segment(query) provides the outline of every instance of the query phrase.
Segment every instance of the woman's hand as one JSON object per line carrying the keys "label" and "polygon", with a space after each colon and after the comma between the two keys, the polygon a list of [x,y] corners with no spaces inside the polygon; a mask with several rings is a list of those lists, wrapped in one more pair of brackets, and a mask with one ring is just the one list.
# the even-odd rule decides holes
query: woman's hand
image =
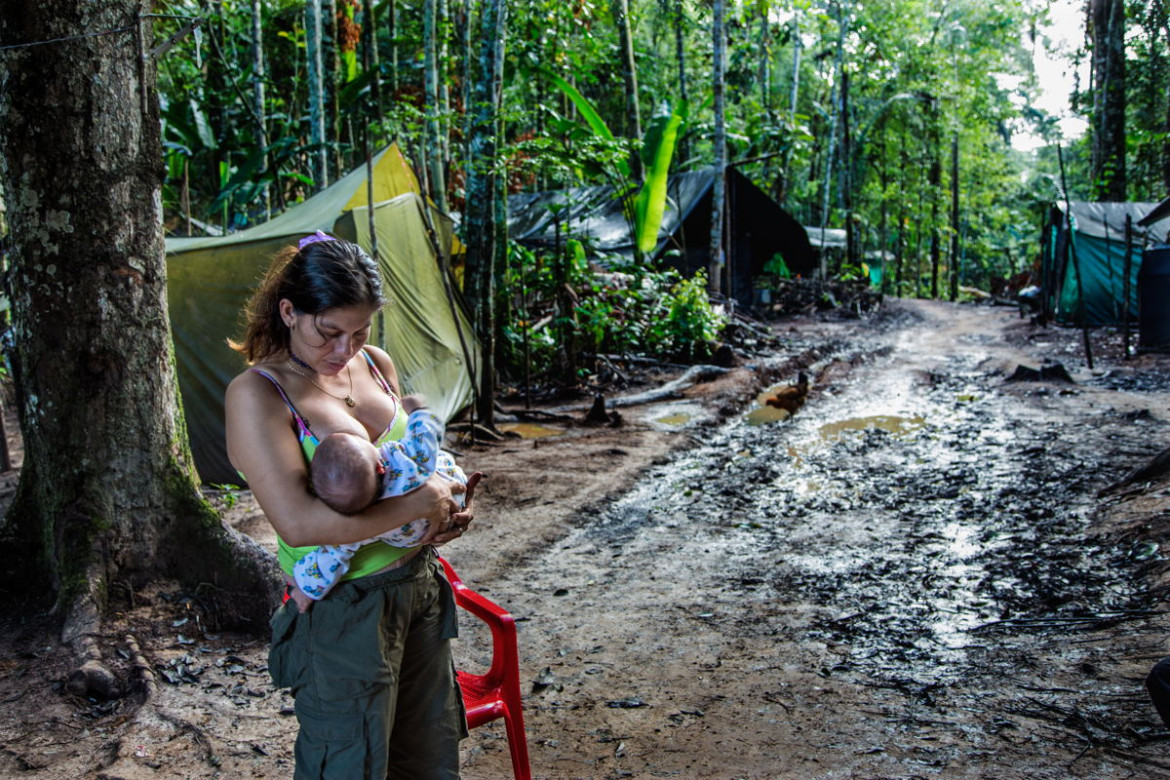
{"label": "woman's hand", "polygon": [[464,504],[463,508],[451,514],[443,524],[436,530],[432,524],[431,530],[436,531],[429,543],[440,545],[462,536],[474,518],[473,497],[475,488],[483,474],[477,471],[472,473],[468,478],[466,486],[455,484],[450,485],[453,493],[463,492]]}

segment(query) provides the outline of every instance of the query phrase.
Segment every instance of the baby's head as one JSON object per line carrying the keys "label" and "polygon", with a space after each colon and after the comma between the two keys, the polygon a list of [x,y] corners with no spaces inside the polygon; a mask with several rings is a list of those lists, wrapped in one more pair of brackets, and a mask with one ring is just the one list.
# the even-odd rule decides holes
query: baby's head
{"label": "baby's head", "polygon": [[310,468],[310,478],[313,491],[329,507],[342,514],[354,514],[369,506],[374,500],[378,492],[380,464],[378,453],[373,444],[363,437],[352,433],[340,432],[331,434],[322,439],[313,455]]}

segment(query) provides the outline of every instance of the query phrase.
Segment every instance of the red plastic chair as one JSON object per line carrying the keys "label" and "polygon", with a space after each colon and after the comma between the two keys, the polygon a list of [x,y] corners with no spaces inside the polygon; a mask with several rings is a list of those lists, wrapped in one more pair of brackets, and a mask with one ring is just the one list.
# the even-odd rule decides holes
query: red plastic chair
{"label": "red plastic chair", "polygon": [[445,559],[440,558],[447,577],[453,589],[456,604],[486,623],[491,628],[493,649],[491,666],[486,674],[475,675],[462,671],[457,671],[457,679],[462,691],[469,729],[474,728],[500,718],[504,719],[515,780],[531,780],[531,776],[521,704],[516,627],[514,618],[499,606],[466,586]]}

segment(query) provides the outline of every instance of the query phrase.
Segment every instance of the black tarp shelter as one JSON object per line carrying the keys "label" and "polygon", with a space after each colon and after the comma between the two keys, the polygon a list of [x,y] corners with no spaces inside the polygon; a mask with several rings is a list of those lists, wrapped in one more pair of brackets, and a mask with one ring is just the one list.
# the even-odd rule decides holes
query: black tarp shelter
{"label": "black tarp shelter", "polygon": [[[754,303],[754,281],[774,255],[781,255],[792,274],[810,275],[817,265],[807,234],[801,224],[736,169],[727,169],[725,243],[726,261],[721,288],[744,307]],[[578,237],[599,253],[618,254],[632,261],[635,242],[615,189],[608,185],[512,195],[509,199],[509,237],[529,247],[551,251],[558,241]],[[656,246],[650,257],[689,276],[700,270],[709,270],[714,168],[670,176],[668,187],[668,202]]]}

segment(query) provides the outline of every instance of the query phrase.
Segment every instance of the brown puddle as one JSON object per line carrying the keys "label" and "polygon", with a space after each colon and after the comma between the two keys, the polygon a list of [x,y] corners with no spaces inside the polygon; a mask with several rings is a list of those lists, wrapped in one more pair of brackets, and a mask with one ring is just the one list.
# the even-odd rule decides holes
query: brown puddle
{"label": "brown puddle", "polygon": [[786,419],[791,416],[786,410],[776,408],[769,406],[761,406],[750,411],[745,415],[745,419],[749,425],[761,425],[780,421]]}
{"label": "brown puddle", "polygon": [[523,422],[518,422],[514,423],[503,423],[496,426],[502,431],[509,433],[514,433],[525,439],[535,439],[561,435],[565,432],[561,429],[553,428],[533,423]]}
{"label": "brown puddle", "polygon": [[861,431],[872,428],[883,430],[896,435],[908,435],[922,428],[925,424],[925,420],[922,416],[907,417],[887,415],[876,415],[867,417],[853,418],[826,424],[819,429],[819,435],[822,440],[828,442],[838,441],[846,432]]}

